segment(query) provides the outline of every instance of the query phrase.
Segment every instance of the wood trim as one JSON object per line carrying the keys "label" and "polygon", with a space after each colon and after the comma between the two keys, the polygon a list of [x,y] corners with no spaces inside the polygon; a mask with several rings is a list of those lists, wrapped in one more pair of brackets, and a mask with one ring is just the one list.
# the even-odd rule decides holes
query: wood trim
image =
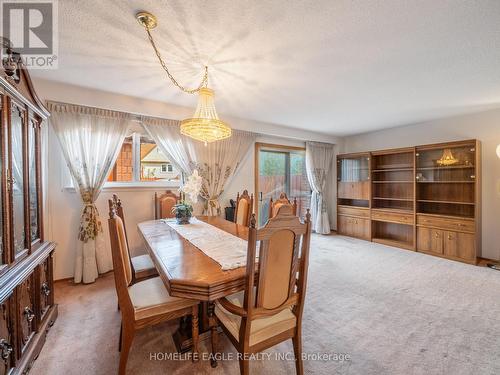
{"label": "wood trim", "polygon": [[254,146],[254,195],[255,199],[254,204],[255,206],[254,211],[257,218],[259,217],[259,203],[261,199],[258,188],[259,186],[259,157],[260,143],[256,142]]}
{"label": "wood trim", "polygon": [[446,142],[431,144],[420,145],[416,146],[416,151],[421,151],[430,150],[438,148],[444,148],[449,146],[452,147],[459,147],[468,145],[473,144],[478,145],[476,144],[480,141],[473,139],[470,139],[466,140],[462,140]]}
{"label": "wood trim", "polygon": [[10,202],[7,179],[8,179],[8,137],[9,133],[8,129],[9,113],[9,101],[8,97],[2,94],[1,97],[1,113],[0,136],[0,141],[1,143],[0,147],[2,167],[1,174],[1,182],[2,186],[1,190],[2,216],[3,246],[2,265],[6,266],[11,263],[10,242],[9,210]]}
{"label": "wood trim", "polygon": [[411,153],[415,151],[415,147],[413,145],[412,147],[396,148],[384,150],[370,151],[371,155],[376,155],[394,154],[407,153]]}
{"label": "wood trim", "polygon": [[476,260],[482,253],[482,192],[482,167],[481,163],[482,153],[482,147],[480,141],[475,141],[476,152],[475,153],[476,158],[475,163],[475,172],[476,176],[475,181],[475,217],[474,217],[476,225],[475,235],[476,241]]}
{"label": "wood trim", "polygon": [[275,149],[277,150],[298,151],[306,151],[305,147],[296,146],[292,146],[277,144],[264,143],[260,142],[256,142],[255,144],[259,149],[262,148],[268,148],[271,150]]}
{"label": "wood trim", "polygon": [[358,152],[356,153],[351,153],[339,154],[335,157],[337,157],[337,161],[339,159],[353,158],[364,157],[370,157],[370,152]]}

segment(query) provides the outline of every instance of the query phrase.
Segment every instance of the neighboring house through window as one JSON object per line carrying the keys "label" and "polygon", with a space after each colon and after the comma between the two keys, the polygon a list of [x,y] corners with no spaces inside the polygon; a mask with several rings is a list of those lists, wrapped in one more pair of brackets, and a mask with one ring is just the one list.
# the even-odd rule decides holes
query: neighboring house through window
{"label": "neighboring house through window", "polygon": [[114,166],[108,178],[108,182],[128,182],[165,181],[178,182],[180,179],[180,174],[173,166],[168,159],[157,146],[155,142],[147,135],[140,124],[132,129],[130,134],[125,138],[118,157]]}

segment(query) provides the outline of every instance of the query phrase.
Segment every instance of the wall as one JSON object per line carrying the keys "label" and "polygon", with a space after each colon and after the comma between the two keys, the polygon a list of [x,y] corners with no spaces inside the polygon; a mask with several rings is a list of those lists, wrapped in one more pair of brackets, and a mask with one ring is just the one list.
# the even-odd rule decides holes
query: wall
{"label": "wall", "polygon": [[[51,128],[47,128],[44,143],[45,172],[44,176],[45,196],[45,223],[46,237],[58,244],[55,255],[55,265],[54,269],[55,279],[69,278],[73,276],[74,259],[81,208],[81,199],[74,190],[66,188],[69,182],[66,165],[61,152],[59,144]],[[73,103],[160,117],[178,119],[192,115],[193,108],[187,108],[96,90],[44,80],[35,80],[34,84],[38,94],[44,100],[52,100]],[[108,200],[114,192],[118,194],[126,209],[125,216],[129,242],[133,256],[144,252],[143,242],[137,229],[137,223],[152,219],[154,215],[154,192],[164,191],[166,187],[156,188],[105,188],[96,202],[103,224],[105,243],[109,251],[109,236],[107,226]],[[337,143],[341,142],[340,138],[265,123],[222,116],[236,129],[252,130],[267,135],[259,137],[258,141],[296,146],[304,146],[304,140],[310,140]],[[229,184],[221,200],[223,206],[229,205],[229,198],[236,197],[236,193],[246,188],[253,191],[254,187],[254,147],[252,147],[244,159],[239,170]],[[335,198],[333,188],[329,193],[333,203]],[[335,176],[332,176],[331,186],[335,186]]]}
{"label": "wall", "polygon": [[422,144],[468,139],[479,139],[482,145],[482,257],[500,260],[500,235],[499,224],[500,202],[500,160],[496,155],[495,149],[500,142],[500,110],[492,110],[484,112],[433,121],[347,137],[343,140],[343,152],[352,152],[411,146]]}

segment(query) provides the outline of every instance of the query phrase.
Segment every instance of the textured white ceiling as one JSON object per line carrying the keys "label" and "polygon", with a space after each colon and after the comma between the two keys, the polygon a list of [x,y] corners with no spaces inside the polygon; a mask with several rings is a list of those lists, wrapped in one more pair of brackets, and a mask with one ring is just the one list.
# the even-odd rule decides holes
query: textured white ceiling
{"label": "textured white ceiling", "polygon": [[386,0],[382,1],[362,0],[274,0],[246,1],[242,0],[108,1],[91,0],[81,1],[59,0],[59,69],[52,71],[33,71],[33,76],[193,107],[197,98],[179,91],[166,78],[148,42],[144,31],[134,18],[136,11],[147,10],[158,16],[159,26],[152,32],[169,66],[180,82],[193,85],[199,81],[203,64],[208,63],[210,70],[210,84],[216,91],[216,103],[219,113],[338,135],[351,134],[500,106],[500,0]]}

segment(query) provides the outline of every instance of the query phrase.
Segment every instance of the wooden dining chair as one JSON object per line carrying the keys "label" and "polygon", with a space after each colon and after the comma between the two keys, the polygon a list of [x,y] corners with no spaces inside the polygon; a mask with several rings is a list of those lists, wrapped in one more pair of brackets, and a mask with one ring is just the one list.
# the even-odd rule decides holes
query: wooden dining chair
{"label": "wooden dining chair", "polygon": [[120,349],[119,374],[125,374],[127,361],[134,336],[137,330],[165,321],[192,315],[193,360],[198,359],[198,345],[199,341],[198,322],[198,315],[199,301],[183,298],[179,298],[170,296],[160,277],[152,278],[138,282],[132,283],[132,271],[124,225],[122,219],[117,215],[115,210],[111,208],[108,221],[114,270],[115,283],[122,319],[120,338]]}
{"label": "wooden dining chair", "polygon": [[166,192],[159,196],[155,191],[155,218],[156,220],[168,218],[174,218],[175,215],[172,211],[174,205],[181,199],[175,193],[170,190],[166,190]]}
{"label": "wooden dining chair", "polygon": [[292,209],[293,215],[296,216],[297,214],[297,202],[296,198],[294,198],[293,203],[289,200],[286,194],[287,193],[282,192],[277,200],[275,202],[271,197],[270,201],[269,210],[269,218],[275,217],[280,207],[284,205],[290,205]]}
{"label": "wooden dining chair", "polygon": [[[211,317],[212,350],[215,359],[217,351],[217,325],[220,324],[223,330],[241,355],[240,364],[240,373],[244,375],[249,374],[249,354],[260,352],[288,339],[292,339],[295,356],[297,374],[303,375],[301,332],[302,316],[305,298],[311,231],[309,209],[303,224],[293,213],[291,205],[282,205],[274,218],[269,219],[264,227],[256,229],[255,215],[252,215],[249,231],[245,286],[243,291],[215,301],[215,315]],[[259,259],[256,267],[257,242],[260,242]]]}
{"label": "wooden dining chair", "polygon": [[[133,274],[133,282],[142,280],[153,277],[158,276],[158,273],[152,261],[152,260],[148,254],[145,254],[132,257],[129,254],[129,258],[131,262],[131,266]],[[113,208],[117,214],[122,220],[125,234],[125,238],[127,242],[127,250],[129,244],[126,229],[125,223],[123,206],[121,201],[116,194],[112,194],[112,199],[108,200],[110,212]]]}
{"label": "wooden dining chair", "polygon": [[250,223],[250,220],[253,209],[253,194],[251,195],[248,194],[248,190],[245,189],[240,196],[239,191],[237,196],[234,220],[235,223],[248,227]]}

